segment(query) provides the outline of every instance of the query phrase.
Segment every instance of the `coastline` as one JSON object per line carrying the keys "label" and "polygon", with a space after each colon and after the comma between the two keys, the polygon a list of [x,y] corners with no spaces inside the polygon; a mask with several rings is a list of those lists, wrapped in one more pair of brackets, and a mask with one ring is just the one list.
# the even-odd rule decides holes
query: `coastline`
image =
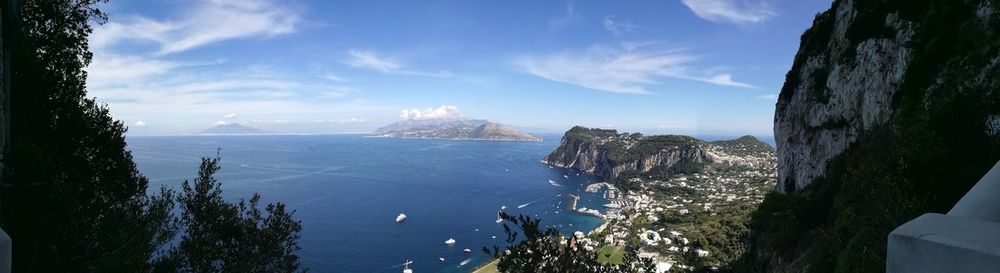
{"label": "coastline", "polygon": [[499,269],[498,271],[497,266],[499,259],[497,258],[493,258],[488,261],[488,262],[481,264],[471,271],[469,272],[474,273],[499,273]]}
{"label": "coastline", "polygon": [[455,138],[433,137],[417,137],[397,136],[375,135],[369,135],[363,137],[380,138],[385,138],[408,139],[415,139],[438,140],[442,140],[465,141],[480,141],[503,142],[543,142],[544,138],[539,136],[539,140],[515,139],[498,139],[476,138]]}
{"label": "coastline", "polygon": [[[602,232],[607,229],[610,223],[606,217],[595,210],[581,211],[576,208],[578,202],[581,196],[575,194],[567,193],[567,198],[570,198],[568,206],[563,208],[575,213],[586,216],[596,217],[602,221],[600,225],[586,232],[587,236]],[[497,267],[500,258],[492,258],[467,272],[474,273],[500,273]],[[589,183],[583,192],[591,193],[595,193],[602,188],[606,188],[609,190],[617,190],[612,184],[605,182]],[[611,202],[606,194],[603,198],[605,202]],[[550,166],[554,165],[547,162],[543,158],[542,163]],[[560,168],[569,170],[571,169],[561,166],[553,166]],[[389,137],[387,136],[371,136],[374,137]],[[403,137],[390,137],[393,138],[405,138]],[[410,138],[413,139],[422,139],[420,138]],[[422,138],[426,140],[431,138]],[[587,209],[583,207],[579,209]]]}

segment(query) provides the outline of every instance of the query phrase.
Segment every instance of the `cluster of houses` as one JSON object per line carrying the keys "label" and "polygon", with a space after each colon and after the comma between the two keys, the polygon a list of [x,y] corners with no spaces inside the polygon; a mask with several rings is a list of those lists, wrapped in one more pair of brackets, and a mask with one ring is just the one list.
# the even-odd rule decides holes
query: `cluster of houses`
{"label": "cluster of houses", "polygon": [[[748,203],[760,204],[766,192],[774,186],[776,179],[776,163],[772,153],[768,155],[731,157],[730,161],[744,158],[746,162],[734,162],[742,168],[717,169],[699,173],[674,175],[657,179],[632,178],[631,184],[642,185],[640,190],[621,191],[609,185],[607,193],[609,198],[608,211],[602,216],[606,223],[586,235],[581,232],[575,234],[580,242],[586,242],[586,247],[609,245],[623,248],[638,241],[639,257],[653,259],[656,264],[656,272],[680,272],[696,269],[691,265],[683,264],[681,257],[688,256],[710,259],[715,253],[691,241],[677,222],[678,217],[691,217],[705,213],[713,215],[718,211]],[[669,194],[661,189],[683,189]],[[676,192],[686,192],[694,194],[677,195]]]}

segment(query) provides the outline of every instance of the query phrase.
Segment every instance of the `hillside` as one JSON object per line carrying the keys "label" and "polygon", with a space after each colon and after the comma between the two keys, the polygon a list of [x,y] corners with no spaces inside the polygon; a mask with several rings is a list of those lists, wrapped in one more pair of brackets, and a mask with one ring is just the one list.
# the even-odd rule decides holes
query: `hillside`
{"label": "hillside", "polygon": [[211,128],[202,131],[198,134],[219,135],[243,135],[262,134],[266,133],[266,132],[257,128],[250,127],[242,125],[238,123],[230,123],[226,124],[221,124]]}
{"label": "hillside", "polygon": [[656,262],[670,264],[676,269],[703,272],[728,265],[742,256],[749,231],[747,224],[752,213],[775,184],[775,155],[770,146],[751,136],[746,136],[731,140],[707,142],[688,136],[673,135],[645,136],[641,134],[619,133],[615,130],[575,127],[566,132],[559,147],[541,161],[546,164],[589,172],[610,183],[607,195],[609,202],[618,205],[610,207],[603,216],[606,224],[589,234],[580,242],[605,251],[623,250],[631,254],[651,257]]}
{"label": "hillside", "polygon": [[645,136],[638,133],[619,133],[615,130],[588,128],[577,126],[567,131],[562,139],[559,147],[541,161],[544,163],[559,167],[581,170],[610,181],[624,174],[670,174],[696,172],[711,166],[725,163],[748,166],[766,164],[769,160],[773,160],[774,153],[770,146],[751,136],[745,136],[735,140],[707,142],[689,136],[671,135]]}
{"label": "hillside", "polygon": [[886,236],[895,227],[923,213],[947,211],[1000,157],[1000,97],[997,93],[1000,82],[1000,28],[995,1],[980,0],[870,1],[834,1],[831,9],[816,16],[813,26],[802,35],[800,47],[777,101],[774,127],[778,150],[778,193],[770,194],[755,215],[749,254],[739,268],[743,271],[794,272],[879,272],[885,269]]}
{"label": "hillside", "polygon": [[516,141],[542,141],[541,137],[524,133],[514,128],[501,124],[479,119],[447,118],[437,119],[409,119],[393,123],[375,130],[374,135],[386,137],[415,138],[425,138],[467,140]]}

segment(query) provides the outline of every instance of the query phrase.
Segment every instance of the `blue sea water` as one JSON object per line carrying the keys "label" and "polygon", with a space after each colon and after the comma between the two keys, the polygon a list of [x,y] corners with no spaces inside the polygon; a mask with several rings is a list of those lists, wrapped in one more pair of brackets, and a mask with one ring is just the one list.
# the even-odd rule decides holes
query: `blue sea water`
{"label": "blue sea water", "polygon": [[[313,272],[401,272],[403,260],[412,259],[414,272],[467,272],[490,258],[480,250],[485,246],[503,243],[502,227],[495,223],[498,209],[505,205],[508,213],[541,217],[543,225],[562,225],[561,232],[588,231],[602,224],[598,218],[568,212],[568,194],[581,195],[579,206],[602,209],[602,193],[583,193],[586,184],[600,181],[584,173],[545,166],[538,161],[558,146],[560,135],[547,135],[544,142],[507,142],[374,138],[356,135],[289,136],[201,136],[129,137],[128,142],[138,167],[151,181],[151,190],[157,190],[162,185],[178,189],[182,181],[195,177],[201,157],[215,156],[217,148],[221,148],[222,168],[216,177],[222,182],[224,199],[235,200],[260,192],[265,202],[283,201],[304,224],[300,242],[302,263]],[[393,221],[400,212],[409,217],[400,225]],[[443,242],[452,237],[458,242],[450,247]],[[472,249],[472,254],[462,253],[465,248]]]}

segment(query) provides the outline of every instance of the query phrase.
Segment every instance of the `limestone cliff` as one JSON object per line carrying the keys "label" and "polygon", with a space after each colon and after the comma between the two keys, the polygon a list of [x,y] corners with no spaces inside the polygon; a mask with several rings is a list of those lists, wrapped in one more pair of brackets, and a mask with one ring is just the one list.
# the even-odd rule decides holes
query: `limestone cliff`
{"label": "limestone cliff", "polygon": [[702,168],[715,164],[748,165],[773,163],[773,152],[771,147],[751,136],[746,136],[732,141],[705,142],[692,137],[675,135],[645,136],[638,134],[619,133],[615,130],[585,128],[577,126],[566,132],[562,139],[559,147],[542,160],[543,163],[559,167],[582,170],[609,181],[625,173],[647,174],[651,172],[664,173],[687,172],[699,172]]}
{"label": "limestone cliff", "polygon": [[800,47],[778,99],[774,121],[778,160],[778,190],[785,194],[770,194],[753,217],[748,260],[734,267],[756,272],[876,272],[884,270],[885,236],[897,226],[923,213],[947,211],[1000,157],[1000,21],[997,2],[989,0],[895,0],[870,1],[836,0],[828,11],[817,15],[811,28],[802,35]]}
{"label": "limestone cliff", "polygon": [[[779,172],[778,189],[783,191],[801,189],[823,173],[828,161],[876,127],[885,124],[893,112],[891,99],[897,91],[906,68],[912,57],[912,50],[904,45],[912,42],[914,36],[913,23],[899,18],[897,14],[891,13],[882,18],[865,18],[866,25],[857,26],[858,17],[867,15],[856,12],[853,1],[840,1],[829,11],[817,17],[815,24],[802,38],[802,47],[796,56],[794,65],[788,73],[777,103],[774,125],[775,137],[778,146]],[[857,39],[860,31],[877,31],[881,34],[867,39]],[[858,28],[876,28],[871,30]]]}

